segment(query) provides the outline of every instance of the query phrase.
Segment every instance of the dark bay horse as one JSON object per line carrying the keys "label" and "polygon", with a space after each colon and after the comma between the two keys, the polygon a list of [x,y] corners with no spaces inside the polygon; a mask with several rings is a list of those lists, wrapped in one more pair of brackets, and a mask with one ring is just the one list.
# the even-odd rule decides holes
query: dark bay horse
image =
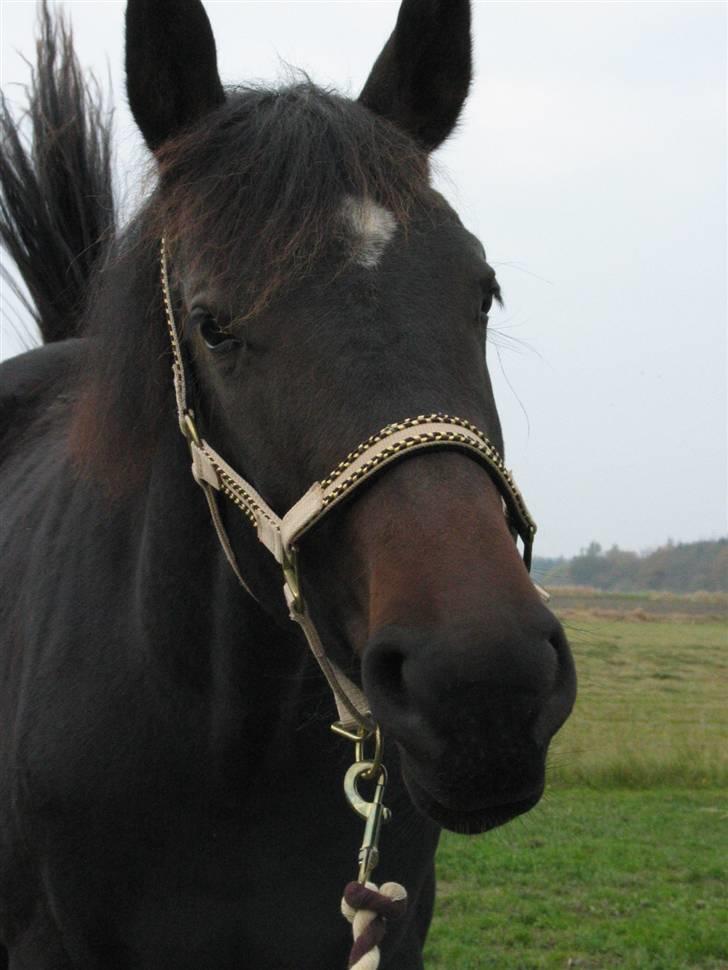
{"label": "dark bay horse", "polygon": [[[472,78],[469,0],[404,0],[396,26],[357,101],[302,83],[276,89],[222,87],[210,25],[199,0],[128,0],[126,35],[127,97],[159,173],[152,195],[124,231],[115,230],[106,122],[74,60],[69,34],[45,12],[29,117],[37,140],[29,156],[9,112],[3,111],[0,229],[27,283],[46,345],[1,365],[0,832],[0,960],[15,970],[337,970],[346,964],[351,932],[337,912],[342,888],[352,876],[362,827],[341,793],[351,748],[328,729],[335,716],[330,693],[282,596],[280,570],[235,504],[221,496],[218,513],[249,593],[239,585],[218,540],[203,492],[190,474],[190,450],[178,427],[159,256],[163,235],[169,254],[170,311],[180,329],[180,356],[198,429],[280,516],[359,444],[384,427],[414,416],[447,413],[482,430],[502,454],[503,444],[484,354],[488,313],[500,290],[482,247],[428,182],[428,156],[454,128]],[[534,806],[543,792],[547,746],[574,704],[575,675],[564,633],[533,587],[510,531],[502,477],[456,445],[408,454],[373,476],[301,538],[297,557],[302,591],[328,654],[363,689],[385,739],[392,821],[383,830],[378,878],[402,881],[410,892],[407,916],[391,926],[383,948],[382,970],[419,969],[435,896],[434,857],[440,827],[473,834],[501,824]]]}

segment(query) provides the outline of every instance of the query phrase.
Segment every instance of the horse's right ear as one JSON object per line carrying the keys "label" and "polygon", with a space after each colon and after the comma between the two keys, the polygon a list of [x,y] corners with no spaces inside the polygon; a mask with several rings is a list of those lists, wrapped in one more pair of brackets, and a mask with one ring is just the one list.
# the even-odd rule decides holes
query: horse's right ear
{"label": "horse's right ear", "polygon": [[216,48],[209,20],[200,0],[129,0],[126,11],[126,67],[128,100],[133,116],[149,147],[153,150],[224,102],[225,96],[217,69]]}

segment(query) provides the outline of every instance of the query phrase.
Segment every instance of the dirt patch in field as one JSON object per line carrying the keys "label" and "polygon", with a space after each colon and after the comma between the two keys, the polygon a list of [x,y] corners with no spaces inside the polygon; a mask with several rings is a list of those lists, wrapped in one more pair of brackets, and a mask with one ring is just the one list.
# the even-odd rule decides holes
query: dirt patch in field
{"label": "dirt patch in field", "polygon": [[665,622],[686,623],[723,622],[726,618],[725,613],[711,613],[699,611],[691,612],[672,612],[637,608],[629,610],[597,608],[564,608],[552,600],[551,606],[560,618],[566,620],[597,619],[655,623]]}
{"label": "dirt patch in field", "polygon": [[589,617],[608,620],[624,620],[636,622],[653,622],[662,620],[670,622],[728,622],[728,594],[703,592],[684,594],[651,591],[640,594],[602,591],[587,587],[552,587],[550,606],[556,613],[565,618]]}

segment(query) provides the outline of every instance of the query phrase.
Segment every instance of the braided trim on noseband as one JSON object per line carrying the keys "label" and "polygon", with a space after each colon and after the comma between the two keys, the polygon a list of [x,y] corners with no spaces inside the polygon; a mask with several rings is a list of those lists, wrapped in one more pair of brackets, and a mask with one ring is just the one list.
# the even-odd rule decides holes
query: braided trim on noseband
{"label": "braided trim on noseband", "polygon": [[237,483],[221,466],[214,453],[206,449],[207,454],[218,475],[220,483],[220,491],[228,497],[245,515],[254,527],[257,522],[257,516],[263,516],[277,529],[277,524],[263,508],[256,502],[245,488]]}
{"label": "braided trim on noseband", "polygon": [[[390,435],[394,432],[416,427],[422,424],[437,421],[458,425],[480,436],[482,432],[473,424],[464,419],[438,412],[425,415],[420,415],[408,418],[400,422],[395,422],[388,425],[362,443],[345,457],[333,470],[327,479],[322,481],[322,487],[326,488],[359,457],[369,448]],[[504,468],[500,458],[498,463]]]}
{"label": "braided trim on noseband", "polygon": [[[388,426],[359,446],[342,461],[321,484],[324,493],[323,502],[324,509],[393,456],[428,444],[463,445],[470,450],[478,452],[485,464],[493,469],[500,478],[506,500],[511,504],[520,520],[519,531],[527,542],[536,533],[536,525],[514,480],[497,450],[476,426],[461,418],[444,413],[433,413],[428,415],[422,415]],[[385,445],[369,460],[349,476],[337,481],[358,458],[379,442],[391,437],[393,433],[413,428],[413,434],[391,445]],[[460,434],[452,429],[416,432],[417,426],[434,423],[464,427],[470,434]],[[478,439],[475,443],[472,436]]]}

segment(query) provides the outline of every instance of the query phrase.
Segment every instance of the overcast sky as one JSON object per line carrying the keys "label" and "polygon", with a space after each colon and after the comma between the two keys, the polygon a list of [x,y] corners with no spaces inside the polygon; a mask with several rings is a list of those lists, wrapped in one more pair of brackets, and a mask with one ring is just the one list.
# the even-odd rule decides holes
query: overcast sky
{"label": "overcast sky", "polygon": [[[593,540],[642,551],[666,542],[718,537],[726,533],[727,416],[726,279],[726,6],[717,2],[487,2],[474,2],[475,84],[458,134],[437,154],[438,183],[467,226],[482,239],[503,286],[508,308],[492,316],[493,335],[489,358],[506,437],[508,460],[539,524],[536,555],[573,554]],[[356,95],[397,16],[395,0],[266,0],[207,0],[225,82],[280,78],[284,62],[306,69],[316,81]],[[123,100],[123,1],[68,0],[81,61],[112,82],[116,101],[118,164],[132,197],[142,171],[143,149]],[[27,69],[19,55],[31,56],[35,13],[33,0],[0,0],[3,89],[17,102]],[[20,350],[11,319],[14,310],[4,293],[1,355],[8,356]]]}

